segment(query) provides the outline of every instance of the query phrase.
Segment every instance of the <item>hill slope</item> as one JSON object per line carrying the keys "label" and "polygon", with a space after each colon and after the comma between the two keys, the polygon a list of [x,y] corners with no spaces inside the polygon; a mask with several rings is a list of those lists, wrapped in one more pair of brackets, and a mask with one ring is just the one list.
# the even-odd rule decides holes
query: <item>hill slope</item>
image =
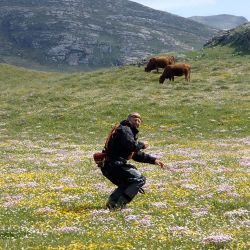
{"label": "hill slope", "polygon": [[128,62],[136,58],[140,58],[152,54],[176,50],[190,50],[199,48],[214,34],[214,30],[203,25],[181,17],[164,12],[158,11],[130,1],[124,0],[119,0],[115,1],[109,0],[46,0],[42,1],[36,0],[2,0],[0,3],[0,36],[2,43],[0,49],[0,57],[14,56],[16,60],[26,59],[53,67],[60,65],[83,66],[99,66],[120,65]]}
{"label": "hill slope", "polygon": [[[143,68],[132,66],[117,67],[95,71],[69,74],[38,72],[0,64],[0,201],[0,249],[148,249],[194,249],[231,249],[244,250],[249,248],[249,220],[250,140],[249,111],[250,91],[249,87],[250,69],[250,56],[232,55],[232,49],[223,47],[185,53],[192,67],[191,82],[186,85],[183,77],[176,77],[175,82],[165,82],[162,86],[158,82],[160,74],[144,72]],[[92,159],[92,153],[102,149],[106,137],[112,125],[125,118],[130,111],[140,111],[144,121],[141,125],[139,137],[140,141],[148,141],[151,146],[144,151],[161,158],[167,164],[164,170],[156,166],[131,161],[147,179],[144,196],[140,194],[122,211],[110,212],[105,207],[106,200],[115,186],[104,178]]]}
{"label": "hill slope", "polygon": [[237,51],[243,53],[250,53],[250,22],[248,22],[231,30],[222,32],[218,35],[214,37],[204,45],[204,47],[208,47],[221,46],[228,45],[232,47]]}
{"label": "hill slope", "polygon": [[[173,131],[177,137],[192,137],[202,133],[204,137],[210,137],[223,136],[231,133],[211,132],[213,125],[209,122],[209,118],[220,120],[220,111],[214,114],[216,107],[209,109],[210,117],[203,117],[203,113],[198,112],[195,117],[192,113],[196,108],[199,112],[221,101],[222,95],[229,109],[237,114],[238,110],[232,104],[232,99],[244,101],[248,96],[240,96],[245,92],[249,92],[248,85],[250,71],[249,57],[236,56],[232,59],[232,49],[224,48],[216,48],[202,51],[185,53],[189,63],[192,67],[191,80],[190,84],[185,84],[184,77],[176,77],[175,82],[170,84],[167,80],[163,85],[159,85],[160,74],[144,72],[144,68],[132,66],[116,67],[96,71],[71,74],[67,74],[39,72],[12,67],[0,64],[1,72],[0,76],[1,108],[0,118],[5,127],[14,134],[31,128],[35,136],[45,137],[52,132],[57,134],[64,133],[66,137],[72,137],[72,133],[79,133],[82,140],[92,141],[105,135],[108,125],[115,119],[122,119],[129,111],[138,110],[144,116],[145,122],[157,115],[159,123],[164,123],[167,116],[171,123],[177,124]],[[168,132],[160,129],[158,133],[167,136]],[[243,110],[243,105],[241,110],[247,118],[249,110]],[[220,126],[225,130],[228,122],[223,122]],[[246,133],[246,129],[242,129],[238,133]],[[183,117],[187,119],[183,125],[182,121]],[[178,112],[173,117],[171,112]],[[240,73],[238,64],[242,65]],[[185,127],[193,127],[192,131]],[[235,118],[235,123],[239,122]]]}
{"label": "hill slope", "polygon": [[234,28],[238,26],[247,22],[249,21],[244,17],[231,15],[225,14],[220,14],[222,15],[203,16],[193,16],[188,18],[190,19],[208,26],[219,29],[224,30],[226,30]]}

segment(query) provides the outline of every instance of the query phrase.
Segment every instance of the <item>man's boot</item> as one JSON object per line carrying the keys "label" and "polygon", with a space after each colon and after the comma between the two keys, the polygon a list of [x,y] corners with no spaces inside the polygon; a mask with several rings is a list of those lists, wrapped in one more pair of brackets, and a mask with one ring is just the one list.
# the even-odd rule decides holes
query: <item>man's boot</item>
{"label": "man's boot", "polygon": [[126,207],[126,204],[130,202],[130,200],[129,200],[123,195],[121,195],[118,200],[116,204],[116,209],[122,209]]}
{"label": "man's boot", "polygon": [[116,206],[116,202],[112,200],[109,199],[106,204],[106,206],[110,211],[115,210]]}

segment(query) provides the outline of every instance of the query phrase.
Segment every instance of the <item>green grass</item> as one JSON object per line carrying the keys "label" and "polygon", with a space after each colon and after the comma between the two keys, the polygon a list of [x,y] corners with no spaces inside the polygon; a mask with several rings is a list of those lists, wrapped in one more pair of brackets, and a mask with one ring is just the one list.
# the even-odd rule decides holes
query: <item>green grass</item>
{"label": "green grass", "polygon": [[[183,77],[176,77],[175,83],[166,81],[161,85],[158,81],[160,74],[154,73],[145,73],[143,67],[130,66],[69,74],[41,72],[0,64],[0,249],[249,249],[249,195],[250,95],[249,91],[250,67],[250,57],[234,55],[228,47],[201,51],[186,52],[188,62],[192,67],[191,82],[186,84]],[[106,200],[109,194],[115,187],[103,177],[91,158],[95,150],[101,150],[111,126],[125,118],[133,110],[141,113],[144,121],[140,130],[141,139],[149,141],[151,147],[146,151],[161,156],[167,166],[164,171],[153,165],[135,164],[147,178],[146,195],[138,195],[126,210],[111,213],[104,209]],[[224,235],[228,241],[208,244],[206,237]]]}

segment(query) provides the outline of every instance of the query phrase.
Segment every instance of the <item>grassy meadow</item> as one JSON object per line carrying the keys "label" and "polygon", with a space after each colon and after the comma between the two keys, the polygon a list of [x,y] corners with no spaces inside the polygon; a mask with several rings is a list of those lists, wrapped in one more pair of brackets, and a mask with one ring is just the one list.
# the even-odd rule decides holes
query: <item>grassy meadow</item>
{"label": "grassy meadow", "polygon": [[[158,82],[160,74],[155,72],[145,73],[143,67],[128,66],[69,74],[33,71],[0,63],[0,237],[0,249],[67,249],[71,250],[82,249],[208,249],[250,249],[250,243],[250,95],[250,56],[236,56],[230,48],[218,48],[194,52],[185,52],[186,60],[192,67],[191,82],[187,84],[183,77],[176,77],[175,82],[165,81],[162,85]],[[144,121],[140,130],[140,140],[148,141],[151,147],[145,151],[160,157],[166,164],[165,170],[153,165],[134,163],[147,179],[144,195],[140,194],[122,211],[110,212],[105,209],[106,200],[115,186],[105,179],[92,160],[92,153],[102,149],[106,137],[112,126],[123,119],[132,111],[140,112]]]}

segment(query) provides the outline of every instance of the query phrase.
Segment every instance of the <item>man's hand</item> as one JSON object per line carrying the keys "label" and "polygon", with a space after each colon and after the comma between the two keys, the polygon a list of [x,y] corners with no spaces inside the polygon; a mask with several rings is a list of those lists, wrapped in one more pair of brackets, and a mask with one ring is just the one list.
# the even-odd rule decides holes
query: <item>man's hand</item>
{"label": "man's hand", "polygon": [[165,166],[165,164],[161,161],[157,159],[155,161],[155,165],[157,165],[161,167],[162,168],[166,167]]}
{"label": "man's hand", "polygon": [[146,141],[147,142],[143,142],[144,146],[143,149],[145,149],[149,147],[149,143]]}

